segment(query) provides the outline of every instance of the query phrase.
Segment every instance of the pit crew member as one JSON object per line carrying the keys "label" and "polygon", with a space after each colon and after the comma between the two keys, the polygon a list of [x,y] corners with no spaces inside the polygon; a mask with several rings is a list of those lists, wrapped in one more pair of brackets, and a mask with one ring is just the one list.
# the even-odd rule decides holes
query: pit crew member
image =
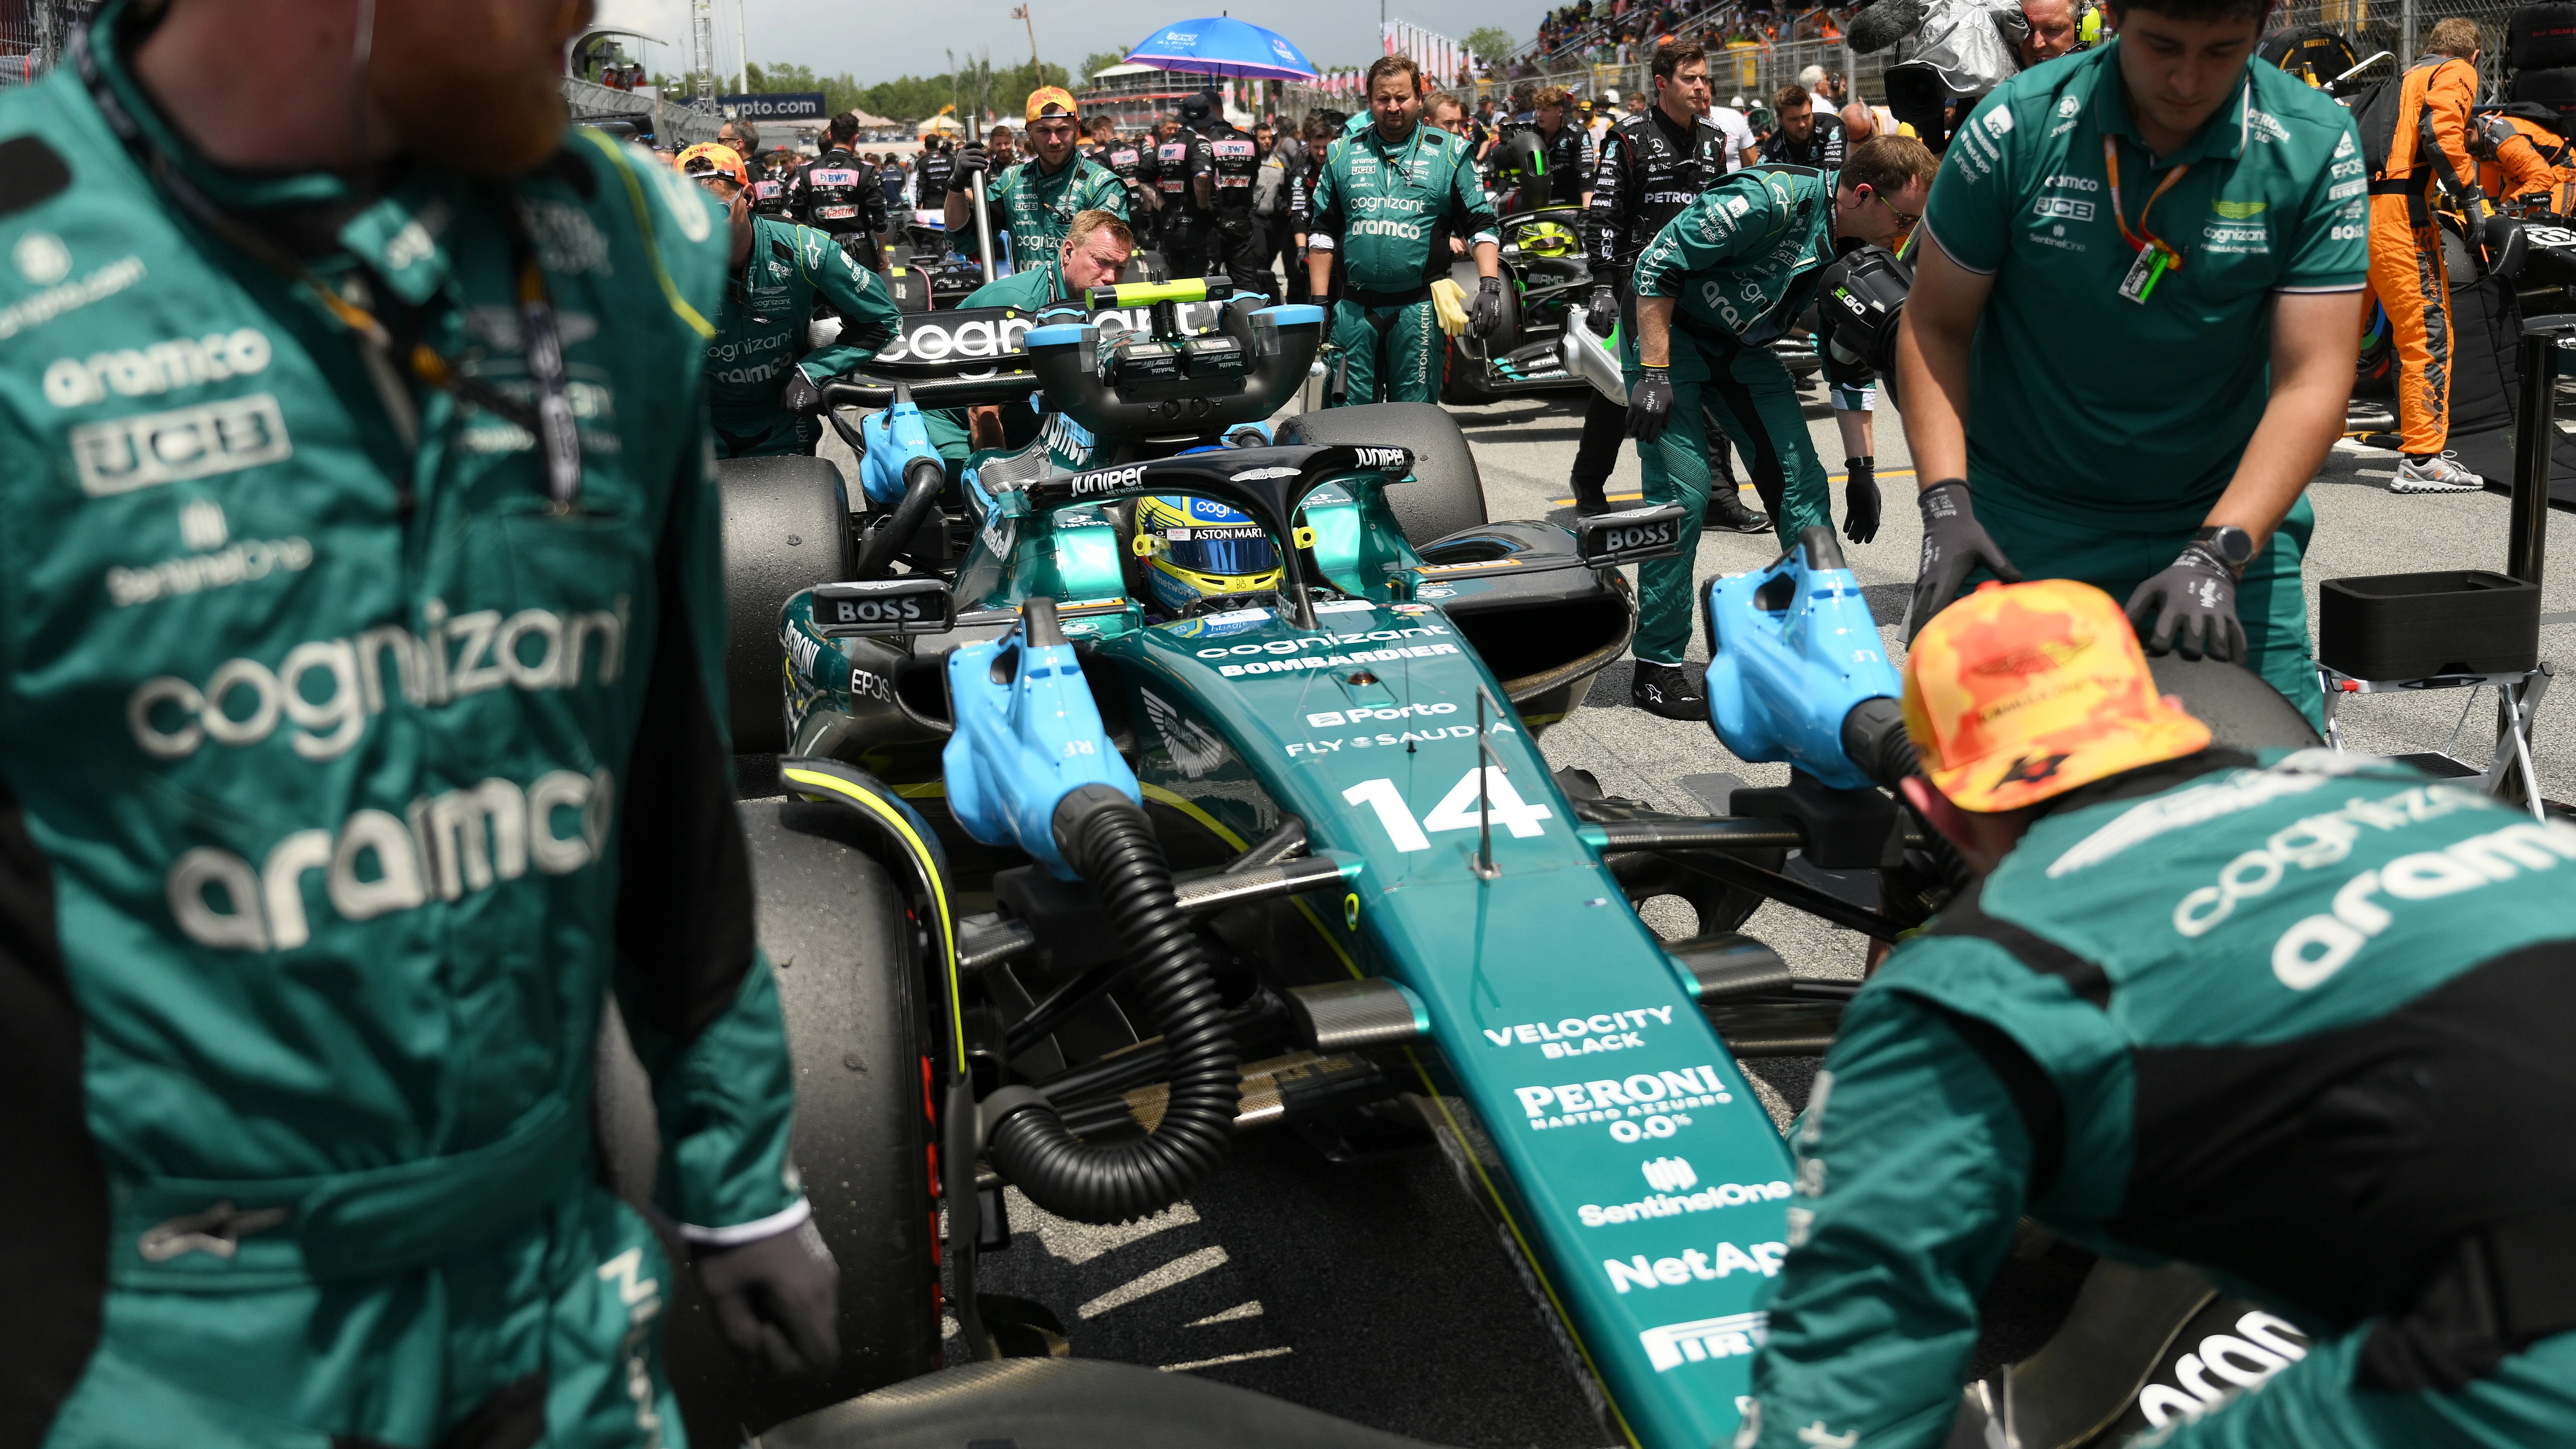
{"label": "pit crew member", "polygon": [[[1896,355],[1906,432],[1920,480],[1926,538],[1909,617],[1919,628],[1976,572],[2080,578],[2128,602],[2150,649],[2245,661],[2316,721],[2323,701],[2311,661],[2299,568],[2314,516],[2301,494],[2344,422],[2358,339],[2366,228],[2359,140],[2344,108],[2271,65],[2251,63],[2266,0],[2160,0],[2114,8],[2118,38],[2010,78],[1964,124],[1933,191]],[[2030,408],[2043,398],[2052,422],[2034,427]]]}
{"label": "pit crew member", "polygon": [[[1705,54],[1697,45],[1683,44],[1658,48],[1650,69],[1656,103],[1643,115],[1623,117],[1605,134],[1599,149],[1591,201],[1588,258],[1592,279],[1585,322],[1596,336],[1609,337],[1617,327],[1623,357],[1633,352],[1635,330],[1630,302],[1630,275],[1637,256],[1674,216],[1731,170],[1724,134],[1708,121],[1710,91]],[[1626,407],[1595,391],[1587,395],[1584,422],[1570,481],[1581,513],[1607,511],[1605,489],[1627,431]],[[1754,534],[1769,526],[1770,518],[1743,505],[1722,431],[1709,438],[1711,482],[1704,526]]]}
{"label": "pit crew member", "polygon": [[[2402,458],[2388,486],[2393,493],[2476,492],[2485,482],[2448,453],[2449,387],[2456,334],[2451,324],[2442,231],[2433,213],[2435,185],[2457,197],[2473,182],[2478,170],[2470,148],[2479,85],[2480,34],[2476,20],[2455,16],[2434,22],[2424,55],[2403,74],[2384,164],[2369,177],[2368,290],[2388,315],[2392,336]],[[2422,142],[2428,129],[2435,141],[2429,149]]]}
{"label": "pit crew member", "polygon": [[[1091,288],[1118,285],[1135,249],[1135,235],[1122,217],[1104,208],[1077,213],[1068,232],[1056,242],[1055,256],[975,289],[960,305],[965,308],[1017,307],[1033,315],[1053,301],[1081,302]],[[1022,448],[1037,436],[1044,422],[1033,397],[1028,404],[925,410],[924,422],[932,441],[954,470],[977,448]],[[986,417],[984,437],[976,437],[976,414]]]}
{"label": "pit crew member", "polygon": [[0,94],[0,307],[11,341],[0,361],[0,510],[0,1073],[13,1192],[0,1283],[9,1359],[0,1441],[55,1445],[639,1445],[679,1424],[656,1342],[678,1280],[647,1222],[595,1183],[590,1131],[596,1031],[611,987],[654,1084],[664,1145],[658,1200],[690,1245],[726,1335],[782,1370],[834,1363],[837,1280],[788,1157],[793,1080],[770,965],[760,956],[723,722],[724,611],[699,355],[725,279],[718,213],[649,153],[564,127],[560,58],[586,7],[469,0],[266,6],[252,45],[238,4],[109,0],[41,80]]}
{"label": "pit crew member", "polygon": [[829,119],[826,145],[817,159],[794,170],[789,185],[791,213],[806,225],[834,235],[860,268],[882,272],[885,268],[881,247],[889,231],[883,188],[876,168],[863,161],[853,150],[860,124],[854,112],[842,112]]}
{"label": "pit crew member", "polygon": [[[1704,192],[1661,231],[1639,257],[1634,270],[1637,360],[1628,371],[1630,433],[1639,439],[1646,501],[1684,507],[1679,551],[1640,566],[1633,703],[1667,719],[1706,720],[1706,700],[1681,665],[1693,626],[1693,564],[1710,485],[1706,440],[1721,428],[1739,448],[1785,548],[1808,526],[1832,527],[1827,476],[1813,449],[1796,382],[1770,347],[1808,306],[1840,239],[1883,245],[1921,209],[1938,163],[1919,141],[1885,136],[1862,144],[1840,172],[1811,174],[1759,169],[1727,178]],[[1874,490],[1854,497],[1854,508],[1875,507]]]}
{"label": "pit crew member", "polygon": [[[704,144],[684,150],[675,165],[726,208],[731,237],[731,275],[705,356],[710,411],[719,458],[811,454],[819,437],[823,383],[851,370],[892,340],[900,325],[899,312],[881,278],[857,265],[829,233],[752,213],[742,165],[721,145]],[[833,344],[805,354],[803,347],[818,297],[842,317],[843,329]]]}
{"label": "pit crew member", "polygon": [[2025,1214],[2071,1240],[2129,1262],[2182,1262],[2294,1322],[2312,1342],[2279,1339],[2206,1365],[2203,1381],[2224,1398],[2141,1441],[2173,1449],[2508,1449],[2576,1440],[2576,1161],[2563,1147],[2576,1081],[2559,1026],[2576,1007],[2576,923],[2566,910],[2576,826],[2547,823],[2399,763],[2317,749],[2256,755],[2211,745],[2211,731],[2159,692],[2117,603],[2088,584],[2057,580],[1981,588],[1930,621],[1906,659],[1903,710],[1923,767],[1903,791],[1970,864],[1976,884],[1888,959],[1853,1000],[1789,1143],[1799,1160],[1785,1259],[1739,1447],[1938,1446],[1949,1436],[1984,1292]]}
{"label": "pit crew member", "polygon": [[[1550,85],[1537,92],[1529,121],[1506,122],[1503,133],[1506,145],[1511,134],[1527,130],[1537,141],[1537,175],[1555,179],[1548,188],[1549,205],[1590,207],[1593,196],[1592,187],[1597,161],[1587,128],[1570,120],[1571,96],[1563,86]],[[1525,189],[1513,210],[1532,209]],[[1521,177],[1521,186],[1528,188],[1530,177]]]}
{"label": "pit crew member", "polygon": [[2549,214],[2564,216],[2576,209],[2576,146],[2550,126],[2526,116],[2493,112],[2477,117],[2476,131],[2470,138],[2470,148],[2478,162],[2477,183],[2482,193],[2500,203],[2527,199]]}
{"label": "pit crew member", "polygon": [[1844,129],[1838,115],[1819,111],[1812,96],[1802,85],[1793,84],[1782,87],[1774,96],[1775,129],[1761,146],[1762,161],[1811,166],[1829,170],[1841,169],[1846,153]]}
{"label": "pit crew member", "polygon": [[1197,126],[1208,150],[1211,193],[1208,266],[1226,273],[1237,293],[1275,297],[1281,287],[1270,266],[1267,226],[1253,214],[1255,182],[1261,159],[1254,137],[1233,126],[1216,107],[1214,97],[1202,95],[1209,113]]}
{"label": "pit crew member", "polygon": [[1159,193],[1153,185],[1153,148],[1149,140],[1133,140],[1119,136],[1114,120],[1106,115],[1096,115],[1089,123],[1090,144],[1085,153],[1090,160],[1110,171],[1120,182],[1127,195],[1129,219],[1138,226],[1151,218],[1159,204]]}
{"label": "pit crew member", "polygon": [[[1025,104],[1025,128],[1034,155],[984,182],[995,226],[1008,229],[1017,254],[1046,256],[1066,233],[1076,212],[1099,209],[1127,216],[1126,187],[1115,173],[1079,153],[1076,102],[1064,88],[1048,86],[1030,92]],[[968,186],[989,173],[992,156],[982,144],[969,143],[957,152],[944,206],[945,226],[960,248],[971,254],[975,243]]]}
{"label": "pit crew member", "polygon": [[1312,190],[1307,262],[1312,293],[1327,297],[1336,257],[1342,262],[1342,286],[1333,304],[1331,340],[1345,363],[1346,402],[1437,401],[1447,349],[1428,284],[1447,275],[1452,260],[1447,241],[1454,233],[1467,239],[1480,281],[1468,315],[1476,336],[1487,336],[1500,321],[1502,301],[1497,220],[1462,141],[1421,121],[1422,76],[1411,57],[1387,54],[1368,67],[1371,125],[1331,143]]}

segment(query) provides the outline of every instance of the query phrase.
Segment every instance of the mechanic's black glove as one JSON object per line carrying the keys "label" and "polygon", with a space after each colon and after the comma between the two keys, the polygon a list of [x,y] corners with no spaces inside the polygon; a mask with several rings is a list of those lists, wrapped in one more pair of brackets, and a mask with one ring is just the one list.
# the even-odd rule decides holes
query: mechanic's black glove
{"label": "mechanic's black glove", "polygon": [[2206,542],[2195,540],[2187,545],[2174,563],[2141,583],[2127,601],[2126,611],[2139,633],[2148,653],[2161,656],[2178,650],[2185,659],[2243,660],[2247,654],[2246,638],[2235,604],[2237,576]]}
{"label": "mechanic's black glove", "polygon": [[971,177],[986,172],[990,165],[990,153],[981,142],[960,146],[954,157],[951,176],[951,187],[964,183]]}
{"label": "mechanic's black glove", "polygon": [[1908,643],[1930,619],[1955,598],[1969,576],[1982,566],[2007,583],[2021,581],[2021,575],[1974,517],[1966,480],[1950,478],[1921,491],[1918,500],[1924,526],[1921,558],[1909,613]]}
{"label": "mechanic's black glove", "polygon": [[1638,382],[1629,389],[1627,434],[1632,438],[1650,443],[1660,438],[1670,422],[1675,400],[1668,367],[1644,366]]}
{"label": "mechanic's black glove", "polygon": [[791,365],[788,369],[788,380],[781,392],[781,405],[790,413],[809,414],[821,411],[824,406],[823,396],[818,386],[806,375],[801,366]]}
{"label": "mechanic's black glove", "polygon": [[1847,470],[1845,537],[1855,544],[1872,542],[1879,529],[1882,516],[1882,496],[1874,474],[1874,456],[1848,459]]}
{"label": "mechanic's black glove", "polygon": [[1596,338],[1608,338],[1619,320],[1619,309],[1615,289],[1606,283],[1592,287],[1585,316],[1586,326]]}
{"label": "mechanic's black glove", "polygon": [[702,1249],[693,1254],[699,1277],[713,1305],[718,1328],[735,1353],[780,1378],[825,1373],[838,1363],[840,1348],[837,1329],[839,1269],[810,1218],[793,1229],[731,1247]]}
{"label": "mechanic's black glove", "polygon": [[1477,294],[1470,304],[1469,315],[1470,330],[1479,340],[1488,337],[1500,324],[1502,319],[1503,281],[1498,277],[1485,277],[1480,279]]}

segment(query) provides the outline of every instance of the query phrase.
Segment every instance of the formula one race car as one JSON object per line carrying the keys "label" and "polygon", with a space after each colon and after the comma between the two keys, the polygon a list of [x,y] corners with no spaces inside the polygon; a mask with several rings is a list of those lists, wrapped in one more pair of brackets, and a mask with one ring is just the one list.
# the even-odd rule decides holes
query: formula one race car
{"label": "formula one race car", "polygon": [[[1457,405],[1474,405],[1517,394],[1582,388],[1584,382],[1564,368],[1558,356],[1558,342],[1568,310],[1584,307],[1590,291],[1590,269],[1582,251],[1583,211],[1570,204],[1502,216],[1499,228],[1501,272],[1505,280],[1503,321],[1488,339],[1467,334],[1451,339],[1442,400]],[[1450,276],[1470,298],[1477,291],[1477,276],[1471,259],[1455,262]]]}
{"label": "formula one race car", "polygon": [[[1009,1239],[1003,1185],[1062,1218],[1109,1224],[1160,1211],[1221,1169],[1233,1133],[1297,1122],[1436,1145],[1475,1185],[1616,1440],[1702,1446],[1731,1437],[1786,1239],[1790,1157],[1736,1061],[1823,1050],[1853,985],[1800,979],[1738,927],[1768,897],[1885,940],[1924,921],[1964,877],[1878,787],[1912,765],[1878,633],[1829,532],[1710,595],[1718,726],[1741,756],[1797,763],[1788,788],[1737,792],[1735,816],[1683,818],[1603,795],[1577,770],[1551,774],[1535,739],[1630,639],[1634,606],[1616,565],[1671,552],[1679,511],[1647,508],[1556,525],[1488,522],[1473,459],[1447,416],[1427,405],[1354,407],[1267,421],[1308,373],[1322,310],[1227,299],[1214,280],[1097,290],[1086,307],[939,321],[990,330],[990,351],[909,347],[832,399],[881,408],[853,427],[867,506],[856,528],[831,465],[806,457],[727,465],[724,481],[736,748],[781,751],[745,805],[763,944],[776,967],[799,1077],[796,1161],[843,1274],[843,1368],[814,1385],[743,1382],[685,1288],[666,1347],[693,1434],[818,1446],[1006,1439],[1011,1431],[905,1437],[860,1392],[939,1370],[943,1311],[975,1360],[1063,1352],[1045,1309],[976,1291],[977,1254]],[[1020,1442],[1165,1443],[1216,1430],[1177,1375],[1001,1375],[953,1369],[1002,1397],[938,1398],[979,1425],[1007,1421],[1015,1384],[1058,1429]],[[1049,409],[1036,442],[945,467],[921,425],[922,406],[1031,405]],[[649,1192],[652,1126],[641,1075],[627,1064],[602,1083],[605,1155],[624,1191]],[[1819,868],[1876,872],[1875,909],[1782,874],[1791,848]],[[1389,1437],[1273,1405],[1304,1427],[1225,1442],[1390,1443]],[[1697,935],[1659,940],[1635,908],[1670,894],[1698,911]],[[2174,1338],[2162,1322],[2129,1394]]]}

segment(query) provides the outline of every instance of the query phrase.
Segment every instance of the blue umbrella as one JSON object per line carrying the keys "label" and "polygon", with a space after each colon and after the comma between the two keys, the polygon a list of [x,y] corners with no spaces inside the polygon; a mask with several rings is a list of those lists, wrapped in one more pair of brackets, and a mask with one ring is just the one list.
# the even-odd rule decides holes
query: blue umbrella
{"label": "blue umbrella", "polygon": [[1271,30],[1227,17],[1212,17],[1176,22],[1157,31],[1125,58],[1127,62],[1152,65],[1162,69],[1246,78],[1304,81],[1313,79],[1317,71],[1295,46]]}

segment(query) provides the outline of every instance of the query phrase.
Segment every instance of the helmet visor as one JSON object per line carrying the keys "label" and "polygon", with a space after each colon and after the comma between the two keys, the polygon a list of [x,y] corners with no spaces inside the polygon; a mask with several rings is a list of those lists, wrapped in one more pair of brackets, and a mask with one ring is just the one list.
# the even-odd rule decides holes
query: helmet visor
{"label": "helmet visor", "polygon": [[1279,567],[1277,547],[1264,530],[1255,525],[1225,525],[1169,529],[1166,535],[1166,556],[1173,566],[1190,572],[1221,577],[1244,577],[1267,573]]}

